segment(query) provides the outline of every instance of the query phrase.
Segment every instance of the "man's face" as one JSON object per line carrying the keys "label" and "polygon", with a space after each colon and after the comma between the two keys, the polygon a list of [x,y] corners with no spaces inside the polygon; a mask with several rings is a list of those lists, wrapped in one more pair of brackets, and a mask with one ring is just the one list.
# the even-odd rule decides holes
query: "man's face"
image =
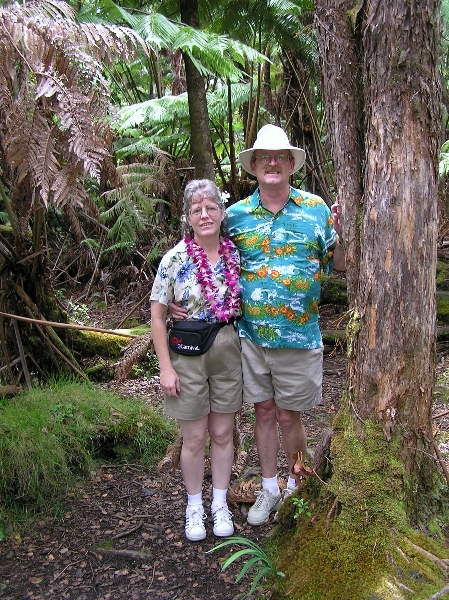
{"label": "man's face", "polygon": [[274,185],[285,184],[289,182],[289,179],[294,169],[295,161],[290,155],[288,150],[256,150],[255,155],[255,162],[251,161],[251,168],[258,180],[259,184]]}

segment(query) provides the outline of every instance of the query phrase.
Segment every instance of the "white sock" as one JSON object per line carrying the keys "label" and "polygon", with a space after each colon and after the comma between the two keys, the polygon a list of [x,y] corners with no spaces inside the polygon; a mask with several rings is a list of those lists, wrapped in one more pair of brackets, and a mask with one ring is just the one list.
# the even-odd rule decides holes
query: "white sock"
{"label": "white sock", "polygon": [[218,508],[227,508],[227,502],[226,498],[227,494],[227,489],[223,489],[213,488],[213,496],[211,508],[211,513],[215,512]]}
{"label": "white sock", "polygon": [[280,493],[279,488],[277,482],[277,476],[273,476],[275,477],[267,478],[263,477],[262,480],[262,487],[273,495],[277,496]]}
{"label": "white sock", "polygon": [[191,495],[187,494],[188,499],[187,510],[190,508],[197,508],[201,506],[202,506],[202,492],[199,493],[194,495]]}
{"label": "white sock", "polygon": [[287,489],[295,490],[297,488],[296,481],[296,480],[290,477],[288,479],[287,485]]}

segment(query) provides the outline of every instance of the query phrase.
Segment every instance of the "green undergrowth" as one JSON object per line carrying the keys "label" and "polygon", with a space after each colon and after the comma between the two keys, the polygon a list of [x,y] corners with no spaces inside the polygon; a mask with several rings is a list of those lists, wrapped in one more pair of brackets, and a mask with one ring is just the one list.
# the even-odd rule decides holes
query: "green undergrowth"
{"label": "green undergrowth", "polygon": [[431,500],[434,512],[428,507],[426,516],[434,525],[433,535],[421,522],[418,530],[410,526],[406,508],[406,495],[414,484],[407,479],[401,462],[397,460],[399,440],[385,441],[380,423],[366,421],[356,437],[351,416],[343,410],[335,420],[330,456],[333,476],[326,482],[310,477],[300,488],[296,495],[303,498],[310,514],[303,513],[295,519],[296,509],[293,496],[286,501],[279,514],[279,531],[276,541],[280,554],[275,567],[286,574],[285,587],[289,600],[409,600],[426,600],[447,585],[438,560],[449,560],[449,550],[441,532],[449,517],[447,498],[441,475],[436,468],[434,474],[435,493]]}
{"label": "green undergrowth", "polygon": [[0,399],[0,497],[2,509],[17,515],[24,511],[28,513],[39,513],[57,505],[76,480],[89,476],[98,461],[140,462],[147,465],[154,465],[164,454],[168,444],[173,443],[176,433],[175,424],[149,408],[144,399],[135,398],[125,398],[87,383],[70,380],[59,380],[11,399]]}

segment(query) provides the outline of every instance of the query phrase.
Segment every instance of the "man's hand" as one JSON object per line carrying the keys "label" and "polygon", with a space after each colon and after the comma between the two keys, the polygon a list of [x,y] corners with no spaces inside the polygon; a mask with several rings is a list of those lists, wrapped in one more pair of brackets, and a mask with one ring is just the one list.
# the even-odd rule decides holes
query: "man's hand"
{"label": "man's hand", "polygon": [[339,237],[341,237],[341,218],[339,200],[337,195],[335,202],[331,207],[331,211],[333,219],[333,226],[335,230]]}
{"label": "man's hand", "polygon": [[172,302],[171,302],[168,308],[168,311],[174,320],[178,321],[182,320],[186,320],[188,315],[187,310],[179,304],[174,301]]}

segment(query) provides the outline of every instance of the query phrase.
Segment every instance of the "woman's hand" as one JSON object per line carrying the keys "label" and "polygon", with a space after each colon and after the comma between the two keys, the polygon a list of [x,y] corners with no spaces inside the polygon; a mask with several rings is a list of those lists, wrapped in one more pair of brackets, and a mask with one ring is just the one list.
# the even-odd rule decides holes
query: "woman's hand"
{"label": "woman's hand", "polygon": [[161,387],[164,393],[170,396],[177,397],[180,390],[180,385],[179,378],[175,370],[171,366],[160,370],[160,381]]}
{"label": "woman's hand", "polygon": [[161,387],[165,394],[172,396],[177,397],[180,390],[180,384],[178,376],[171,363],[168,346],[166,325],[167,307],[156,301],[151,301],[151,325],[153,344],[158,358],[160,371],[160,379]]}

